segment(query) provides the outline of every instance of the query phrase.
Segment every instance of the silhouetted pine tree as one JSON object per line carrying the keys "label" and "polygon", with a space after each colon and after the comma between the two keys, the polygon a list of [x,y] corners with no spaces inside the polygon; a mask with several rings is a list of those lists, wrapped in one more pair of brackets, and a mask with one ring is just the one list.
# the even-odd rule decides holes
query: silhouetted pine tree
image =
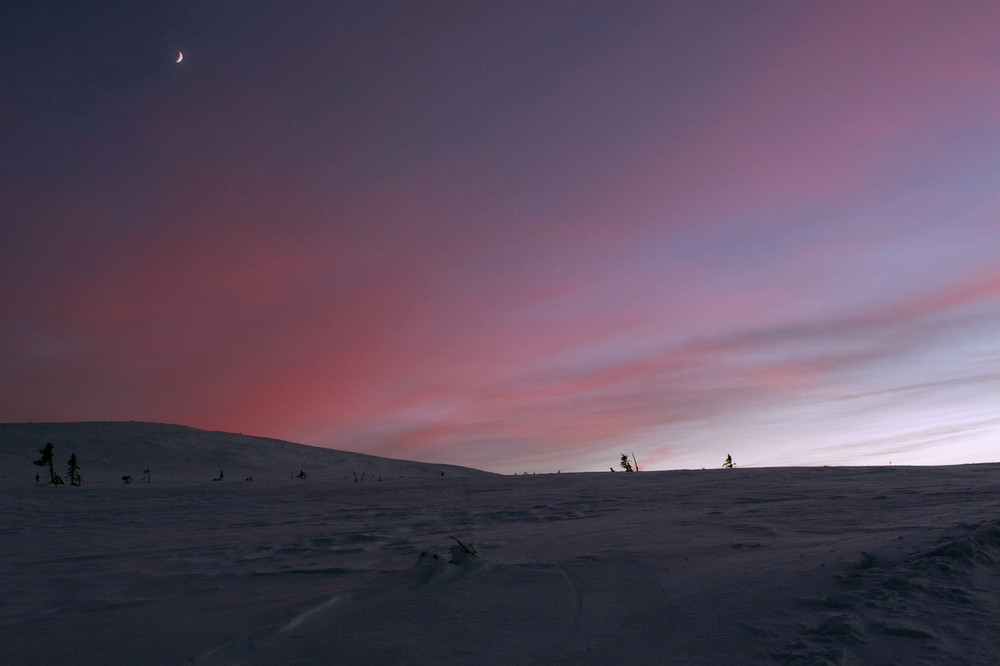
{"label": "silhouetted pine tree", "polygon": [[54,470],[53,457],[53,443],[48,443],[44,448],[40,450],[41,457],[33,463],[37,466],[48,468],[50,475],[50,485],[64,485],[62,478],[57,475]]}
{"label": "silhouetted pine tree", "polygon": [[73,453],[68,461],[68,475],[71,486],[80,486],[82,483],[82,479],[79,473],[78,461],[75,453]]}
{"label": "silhouetted pine tree", "polygon": [[621,456],[620,465],[625,471],[630,472],[634,471],[631,463],[628,458],[627,454],[622,454]]}

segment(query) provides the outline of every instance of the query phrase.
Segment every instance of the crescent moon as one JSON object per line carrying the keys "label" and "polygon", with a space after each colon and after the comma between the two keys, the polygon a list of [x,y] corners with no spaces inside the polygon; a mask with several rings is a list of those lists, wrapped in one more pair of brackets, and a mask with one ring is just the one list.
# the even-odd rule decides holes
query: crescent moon
{"label": "crescent moon", "polygon": [[177,56],[176,63],[180,63],[183,59],[183,53],[179,51]]}

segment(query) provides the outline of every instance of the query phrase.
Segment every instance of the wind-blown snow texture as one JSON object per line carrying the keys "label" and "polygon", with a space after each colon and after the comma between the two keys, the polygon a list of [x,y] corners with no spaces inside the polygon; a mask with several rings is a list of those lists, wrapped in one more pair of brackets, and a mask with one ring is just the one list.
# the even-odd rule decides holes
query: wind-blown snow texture
{"label": "wind-blown snow texture", "polygon": [[[399,475],[357,483],[340,473],[312,474],[306,479],[197,481],[120,484],[88,482],[88,458],[79,451],[84,487],[35,487],[31,462],[45,441],[13,445],[6,426],[1,427],[0,663],[287,664],[336,663],[575,664],[1000,664],[1000,509],[1000,465],[908,468],[789,468],[508,476],[477,474]],[[210,447],[194,447],[186,480],[217,471]],[[164,457],[163,441],[153,440],[135,444]],[[257,448],[257,463],[275,464],[273,451]],[[57,461],[69,456],[71,446],[54,440]]]}

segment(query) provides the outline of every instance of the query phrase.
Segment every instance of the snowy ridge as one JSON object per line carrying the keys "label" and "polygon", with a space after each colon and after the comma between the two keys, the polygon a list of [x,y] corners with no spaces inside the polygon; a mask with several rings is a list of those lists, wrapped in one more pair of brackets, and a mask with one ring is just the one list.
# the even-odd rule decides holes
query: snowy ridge
{"label": "snowy ridge", "polygon": [[82,423],[50,423],[0,424],[0,483],[21,482],[32,479],[39,469],[31,464],[46,443],[54,443],[57,473],[62,473],[65,461],[71,453],[77,453],[87,484],[120,484],[122,476],[128,475],[138,482],[144,470],[149,469],[158,483],[200,483],[217,477],[220,470],[225,472],[224,480],[243,481],[251,477],[256,481],[287,480],[302,471],[314,479],[353,479],[354,474],[370,477],[430,477],[445,474],[457,476],[480,475],[489,473],[458,466],[399,460],[363,454],[309,446],[274,439],[203,430],[176,425],[139,422],[86,422]]}

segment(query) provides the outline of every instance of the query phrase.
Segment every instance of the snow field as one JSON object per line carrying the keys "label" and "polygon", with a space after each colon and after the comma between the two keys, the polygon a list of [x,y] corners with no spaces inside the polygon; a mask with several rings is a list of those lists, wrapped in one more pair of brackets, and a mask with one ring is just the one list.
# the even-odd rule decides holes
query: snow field
{"label": "snow field", "polygon": [[[43,664],[57,656],[75,663],[212,664],[408,663],[501,664],[994,664],[1000,662],[1000,644],[995,627],[1000,595],[1000,465],[917,468],[794,468],[397,479],[362,483],[337,480],[54,488],[7,484],[1,488],[0,664]],[[458,544],[474,545],[479,556],[467,555]]]}

